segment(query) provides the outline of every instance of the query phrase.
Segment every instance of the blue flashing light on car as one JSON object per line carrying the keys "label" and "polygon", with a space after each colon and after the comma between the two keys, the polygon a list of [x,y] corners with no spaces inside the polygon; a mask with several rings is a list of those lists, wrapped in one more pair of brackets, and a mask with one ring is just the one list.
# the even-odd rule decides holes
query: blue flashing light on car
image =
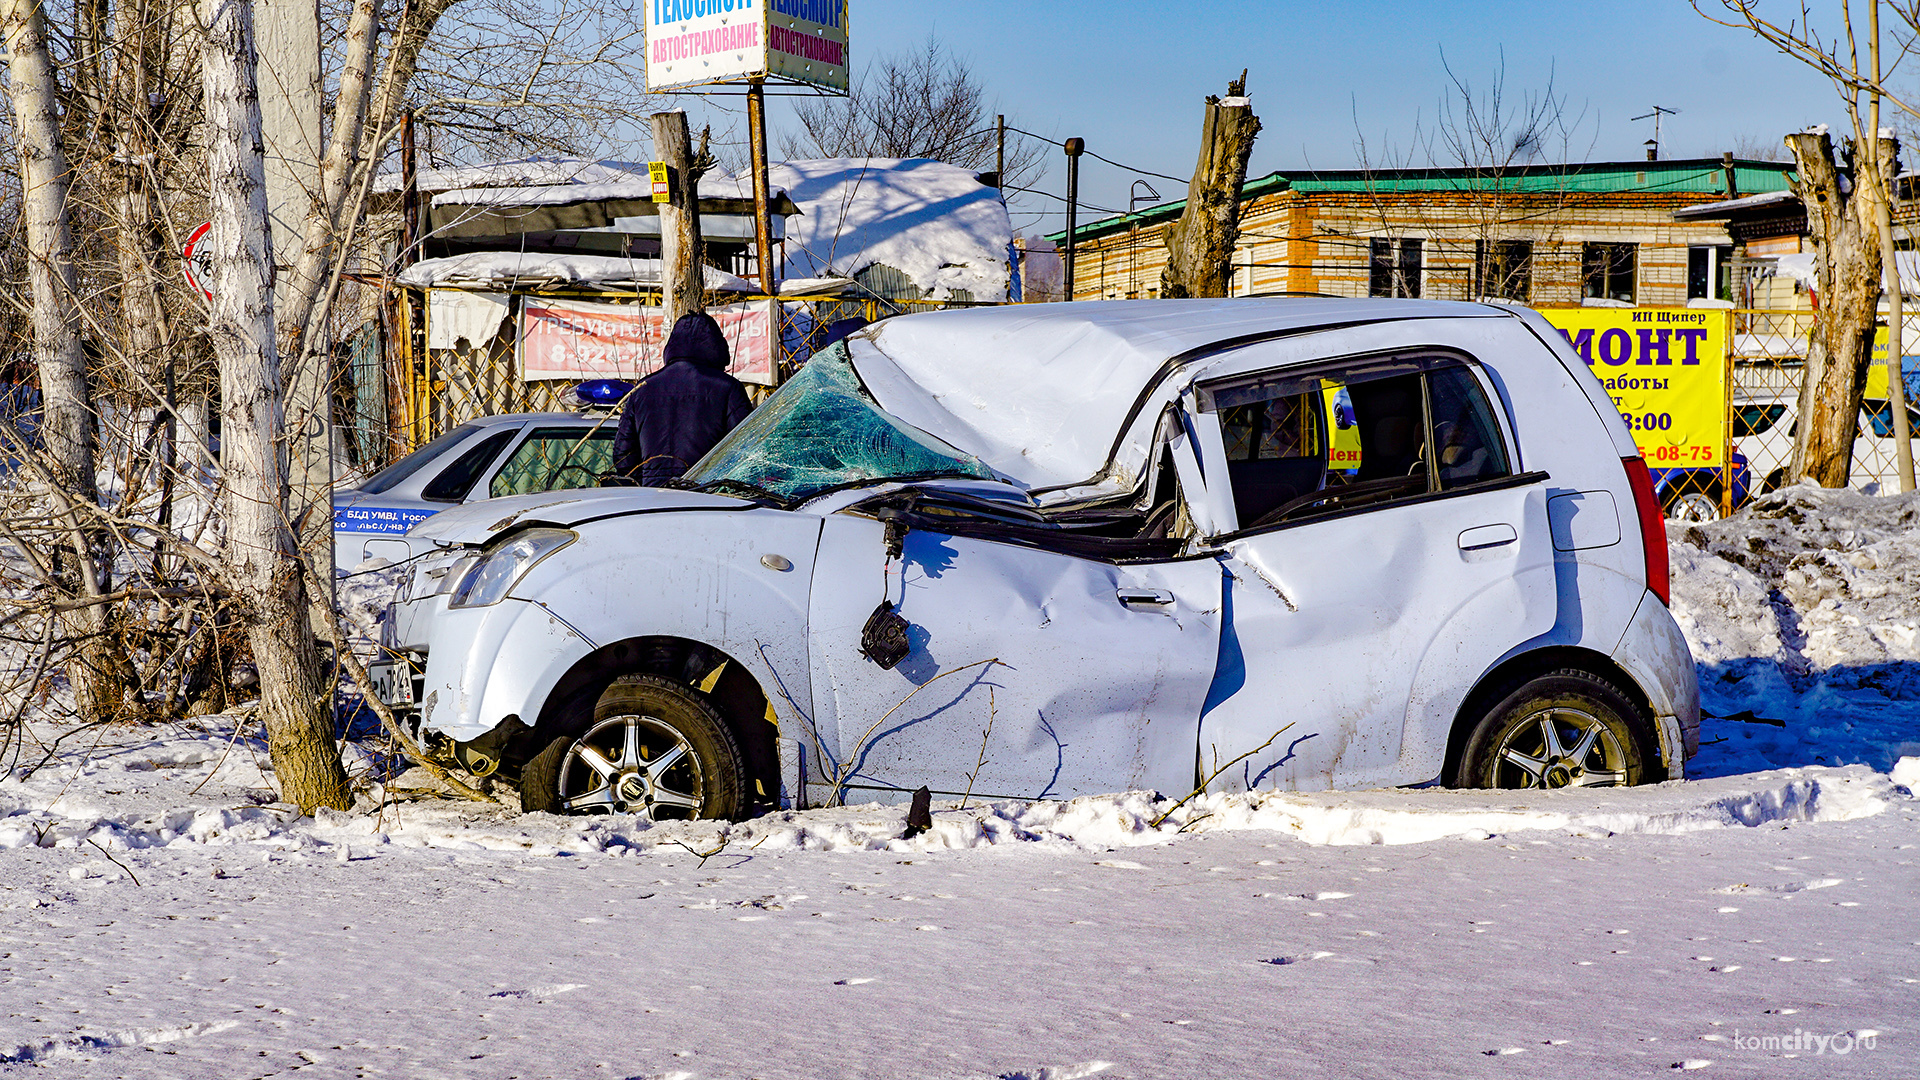
{"label": "blue flashing light on car", "polygon": [[575,396],[582,405],[595,406],[609,406],[618,405],[632,390],[635,384],[627,380],[609,379],[596,379],[581,382],[575,388]]}

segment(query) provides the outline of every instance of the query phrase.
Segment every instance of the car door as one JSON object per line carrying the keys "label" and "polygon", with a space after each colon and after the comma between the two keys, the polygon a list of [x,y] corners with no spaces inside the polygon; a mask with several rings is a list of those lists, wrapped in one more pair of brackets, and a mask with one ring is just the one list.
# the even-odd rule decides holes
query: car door
{"label": "car door", "polygon": [[1199,750],[1215,791],[1422,782],[1400,767],[1410,718],[1430,715],[1437,700],[1448,717],[1477,678],[1510,648],[1552,628],[1557,604],[1544,474],[1523,474],[1483,375],[1465,357],[1437,352],[1259,373],[1200,388],[1185,401],[1202,443],[1219,445],[1209,473],[1228,478],[1207,488],[1216,518],[1233,523],[1214,544],[1227,576],[1223,597],[1221,671],[1200,723]]}
{"label": "car door", "polygon": [[[1196,724],[1217,660],[1221,569],[1211,557],[1131,565],[952,531],[909,527],[896,560],[887,557],[883,525],[852,510],[825,521],[810,606],[810,653],[816,704],[823,714],[809,777],[812,799],[831,799],[838,785],[849,791],[911,791],[923,784],[945,796],[1057,797],[1143,788],[1185,794],[1193,785]],[[862,653],[863,630],[884,598],[906,621],[910,653],[889,669]]]}

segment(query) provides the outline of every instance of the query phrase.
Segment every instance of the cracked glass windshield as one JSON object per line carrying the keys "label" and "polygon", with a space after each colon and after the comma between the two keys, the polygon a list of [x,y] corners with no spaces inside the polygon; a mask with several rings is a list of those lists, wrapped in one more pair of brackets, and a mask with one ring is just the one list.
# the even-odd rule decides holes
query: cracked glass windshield
{"label": "cracked glass windshield", "polygon": [[819,353],[682,477],[686,483],[720,493],[741,484],[794,502],[832,488],[860,481],[946,477],[995,479],[993,472],[977,459],[881,410],[861,386],[844,341]]}

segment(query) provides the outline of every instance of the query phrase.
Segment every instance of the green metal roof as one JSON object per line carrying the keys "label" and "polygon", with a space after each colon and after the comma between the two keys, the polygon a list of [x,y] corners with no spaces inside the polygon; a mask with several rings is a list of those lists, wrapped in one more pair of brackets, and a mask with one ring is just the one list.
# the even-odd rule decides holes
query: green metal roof
{"label": "green metal roof", "polygon": [[[1499,190],[1517,193],[1648,194],[1693,193],[1725,198],[1722,159],[1699,159],[1518,166],[1501,170],[1454,168],[1308,171],[1276,172],[1243,183],[1243,203],[1274,192],[1345,193],[1469,192]],[[1084,240],[1177,218],[1186,206],[1184,199],[1076,226],[1076,239]],[[1735,183],[1742,196],[1790,189],[1791,163],[1735,159]],[[1056,244],[1066,241],[1065,230],[1049,235]]]}

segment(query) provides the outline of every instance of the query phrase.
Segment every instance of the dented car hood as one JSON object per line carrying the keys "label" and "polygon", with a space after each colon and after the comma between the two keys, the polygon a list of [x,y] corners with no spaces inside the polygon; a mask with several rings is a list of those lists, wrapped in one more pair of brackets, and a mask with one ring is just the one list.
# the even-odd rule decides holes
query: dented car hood
{"label": "dented car hood", "polygon": [[493,499],[451,508],[426,519],[409,531],[409,537],[428,539],[444,546],[483,544],[511,528],[534,524],[571,527],[593,520],[622,515],[693,511],[745,511],[758,505],[749,500],[678,489],[621,487],[575,490],[562,493],[546,493]]}

